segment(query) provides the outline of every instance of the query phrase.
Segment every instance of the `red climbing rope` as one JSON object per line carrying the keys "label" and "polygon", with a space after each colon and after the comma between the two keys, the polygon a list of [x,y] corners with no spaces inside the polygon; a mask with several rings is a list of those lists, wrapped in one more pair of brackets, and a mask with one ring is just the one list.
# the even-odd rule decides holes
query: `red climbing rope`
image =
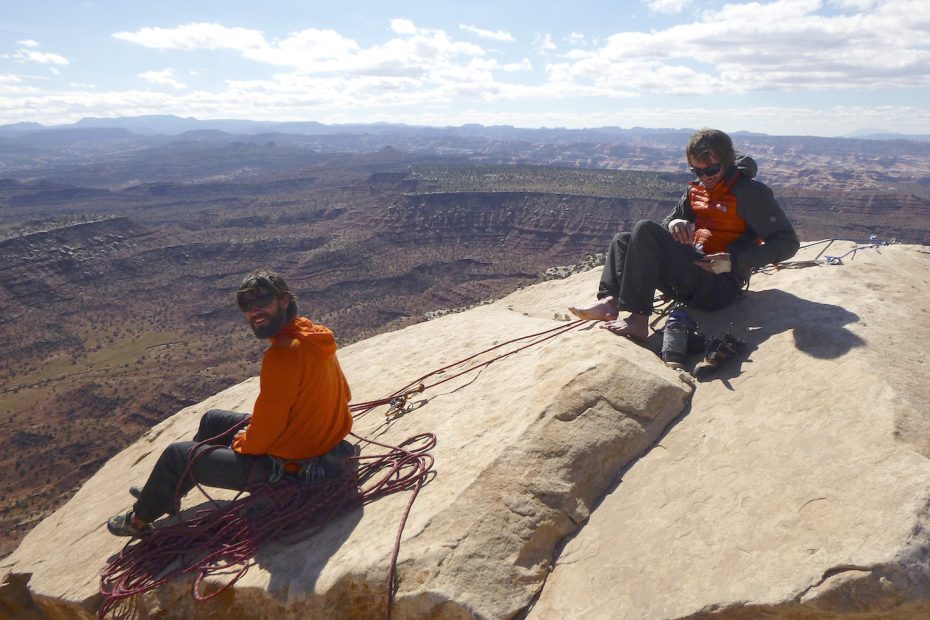
{"label": "red climbing rope", "polygon": [[[438,369],[432,371],[409,383],[385,398],[355,404],[350,406],[355,418],[359,419],[377,407],[383,405],[390,405],[395,408],[405,403],[407,398],[466,374],[487,367],[495,362],[572,330],[589,321],[579,319],[544,331],[515,338],[498,344]],[[478,357],[516,343],[523,343],[515,348],[483,361],[477,362]],[[430,384],[426,384],[427,380],[454,368],[464,366],[470,362],[473,363],[456,373]]]}
{"label": "red climbing rope", "polygon": [[[359,462],[357,478],[336,478],[304,482],[288,476],[273,484],[263,483],[250,487],[248,495],[237,497],[225,505],[215,502],[215,507],[198,511],[194,517],[155,529],[151,534],[131,541],[101,574],[100,591],[104,598],[97,615],[102,619],[127,599],[156,588],[170,580],[186,574],[194,574],[193,593],[196,600],[208,600],[235,584],[254,563],[254,557],[260,546],[268,542],[292,543],[310,536],[340,515],[385,496],[407,490],[413,491],[402,519],[404,523],[417,494],[428,479],[434,460],[429,452],[436,444],[435,435],[424,433],[410,438],[398,446],[390,446],[368,440],[363,441],[385,448],[387,452],[348,458]],[[204,578],[215,574],[232,575],[223,586],[208,594],[203,591]],[[396,590],[395,550],[389,575],[389,610]]]}
{"label": "red climbing rope", "polygon": [[[395,447],[353,434],[358,441],[384,449],[382,453],[351,457],[359,465],[356,478],[325,479],[308,482],[286,477],[275,483],[262,483],[249,488],[247,495],[240,494],[226,504],[217,503],[200,487],[214,507],[197,511],[194,517],[154,529],[151,534],[130,541],[101,574],[100,589],[103,599],[97,617],[103,618],[137,595],[154,589],[174,578],[189,574],[194,575],[193,594],[196,600],[206,600],[216,596],[236,583],[254,563],[255,554],[261,545],[272,542],[293,542],[310,536],[340,515],[385,496],[407,490],[411,493],[395,538],[387,581],[388,592],[387,613],[390,617],[397,586],[396,564],[404,527],[418,493],[430,478],[434,462],[430,452],[437,443],[432,433],[417,434]],[[383,405],[389,405],[396,414],[405,412],[407,398],[466,374],[480,370],[500,360],[576,328],[588,321],[577,320],[540,332],[512,339],[426,374],[385,398],[355,404],[349,407],[356,419]],[[231,575],[223,586],[208,594],[204,592],[204,581],[209,575]],[[193,447],[191,461],[217,446],[206,445],[218,438],[211,438]],[[482,362],[477,358],[508,346],[517,345]],[[427,385],[427,380],[457,368],[456,372]],[[234,433],[238,426],[226,432]]]}

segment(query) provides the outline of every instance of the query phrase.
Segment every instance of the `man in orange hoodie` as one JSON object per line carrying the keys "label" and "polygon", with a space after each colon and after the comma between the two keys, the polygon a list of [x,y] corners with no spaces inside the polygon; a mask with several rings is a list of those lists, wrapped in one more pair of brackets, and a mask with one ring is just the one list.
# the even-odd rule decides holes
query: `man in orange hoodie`
{"label": "man in orange hoodie", "polygon": [[258,270],[246,276],[237,292],[237,302],[257,338],[271,340],[262,362],[259,394],[251,414],[212,409],[205,413],[193,441],[174,442],[165,449],[144,486],[129,489],[137,500],[131,511],[108,520],[108,530],[116,536],[135,536],[147,531],[150,523],[163,515],[178,513],[180,498],[198,483],[213,487],[241,490],[259,482],[274,480],[286,473],[308,478],[333,477],[345,474],[348,458],[355,454],[353,445],[344,440],[353,425],[348,406],[350,390],[336,357],[336,342],[332,331],[299,315],[296,300],[285,281],[273,272]]}

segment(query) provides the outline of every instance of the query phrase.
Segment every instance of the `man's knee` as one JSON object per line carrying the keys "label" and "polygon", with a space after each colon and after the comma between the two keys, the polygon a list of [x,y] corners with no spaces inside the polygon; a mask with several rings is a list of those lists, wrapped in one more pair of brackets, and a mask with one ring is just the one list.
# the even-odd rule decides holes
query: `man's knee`
{"label": "man's knee", "polygon": [[167,467],[172,470],[178,470],[186,466],[189,459],[189,454],[191,449],[194,444],[191,442],[175,442],[168,445],[163,451],[159,459],[158,466],[163,468]]}
{"label": "man's knee", "polygon": [[230,412],[226,410],[218,409],[211,409],[203,414],[200,421],[200,429],[216,423],[221,419],[227,416]]}
{"label": "man's knee", "polygon": [[671,235],[666,229],[656,222],[649,220],[639,220],[634,226],[631,235],[632,238],[636,239],[644,236],[645,235],[653,236],[663,234],[663,233]]}
{"label": "man's knee", "polygon": [[[199,425],[198,431],[194,438],[195,441],[204,441],[209,439],[213,439],[227,432],[233,427],[241,423],[244,418],[250,417],[249,414],[219,409],[211,409],[202,415]],[[227,444],[231,441],[231,437],[225,437],[228,441],[220,440],[214,443]]]}

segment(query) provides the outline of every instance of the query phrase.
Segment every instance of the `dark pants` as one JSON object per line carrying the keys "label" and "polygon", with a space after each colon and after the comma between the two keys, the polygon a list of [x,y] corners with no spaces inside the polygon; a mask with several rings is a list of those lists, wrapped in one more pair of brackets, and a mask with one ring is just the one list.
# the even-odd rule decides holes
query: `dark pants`
{"label": "dark pants", "polygon": [[[172,443],[161,454],[133,509],[138,518],[149,523],[166,514],[175,514],[179,509],[179,499],[195,486],[195,479],[202,485],[227,489],[242,490],[255,483],[268,480],[272,471],[272,461],[266,456],[244,455],[236,452],[229,447],[235,435],[232,431],[198,449],[189,472],[187,471],[192,459],[191,451],[198,443],[219,436],[244,420],[251,414],[217,410],[207,411],[201,418],[199,429],[193,440]],[[221,446],[215,450],[207,446]]]}
{"label": "dark pants", "polygon": [[[178,512],[180,499],[196,485],[195,481],[205,486],[235,490],[244,490],[257,483],[270,481],[275,470],[274,461],[267,455],[246,455],[236,452],[229,447],[236,433],[227,431],[249,418],[250,414],[215,409],[207,412],[201,417],[199,429],[193,440],[172,443],[163,451],[133,508],[135,515],[143,521],[149,523],[164,515]],[[328,453],[319,457],[321,477],[331,478],[346,474],[357,463],[349,457],[356,455],[355,449],[349,442],[343,441]],[[192,466],[191,451],[198,443],[213,439],[194,453]]]}
{"label": "dark pants", "polygon": [[616,234],[609,246],[598,290],[598,299],[611,296],[617,299],[620,310],[649,315],[652,311],[655,291],[659,290],[696,308],[706,310],[716,310],[732,302],[740,294],[741,284],[733,274],[713,274],[698,267],[694,262],[701,256],[692,246],[678,243],[667,229],[650,220],[640,220],[631,231]]}

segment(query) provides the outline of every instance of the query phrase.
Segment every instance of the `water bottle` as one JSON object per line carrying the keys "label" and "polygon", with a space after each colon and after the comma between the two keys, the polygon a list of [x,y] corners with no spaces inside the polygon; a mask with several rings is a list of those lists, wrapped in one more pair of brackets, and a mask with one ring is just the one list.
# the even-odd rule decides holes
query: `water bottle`
{"label": "water bottle", "polygon": [[695,323],[685,310],[677,309],[670,312],[665,324],[661,352],[661,356],[666,365],[678,369],[683,367],[688,351],[689,332],[693,329]]}

